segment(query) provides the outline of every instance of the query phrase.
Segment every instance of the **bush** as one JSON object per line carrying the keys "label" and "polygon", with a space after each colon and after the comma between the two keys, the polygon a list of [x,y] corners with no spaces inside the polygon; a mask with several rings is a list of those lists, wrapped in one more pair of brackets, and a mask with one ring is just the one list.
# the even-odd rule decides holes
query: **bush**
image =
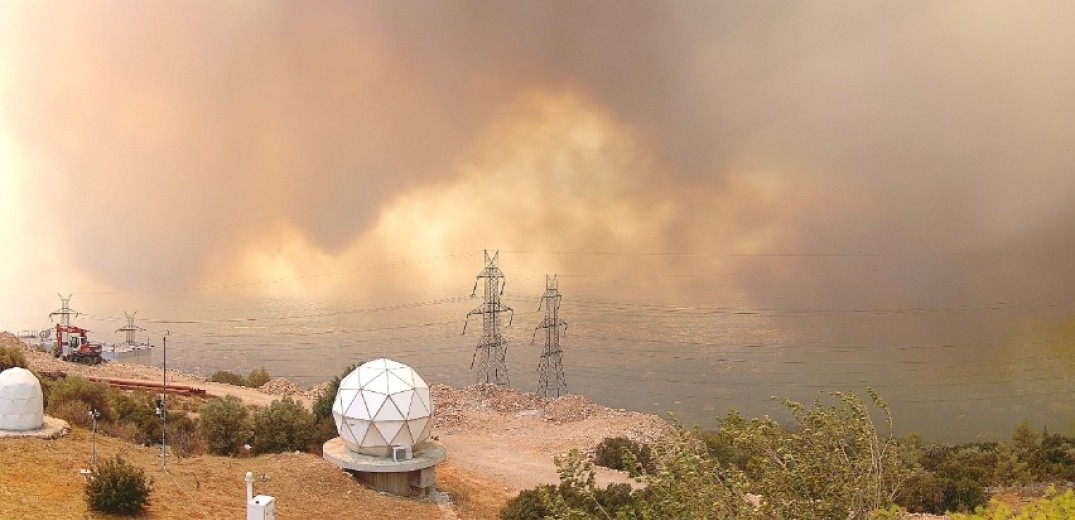
{"label": "bush", "polygon": [[[656,471],[650,447],[623,437],[612,437],[604,439],[597,447],[595,454],[595,464],[611,469],[627,471],[630,476],[635,477],[643,473],[652,473]],[[632,457],[625,457],[625,452],[629,453]]]}
{"label": "bush", "polygon": [[734,412],[719,421],[720,429],[732,438],[734,447],[750,454],[748,475],[755,493],[767,497],[761,508],[767,517],[786,518],[822,517],[864,518],[869,512],[890,506],[903,481],[909,476],[910,462],[903,458],[892,432],[892,423],[888,408],[876,393],[869,389],[872,404],[883,414],[885,434],[874,423],[869,406],[855,394],[833,393],[837,404],[827,405],[818,400],[809,406],[786,399],[780,399],[796,422],[787,428],[769,417],[747,421]]}
{"label": "bush", "polygon": [[24,353],[20,348],[11,346],[0,346],[0,371],[15,367],[27,368],[28,366]]}
{"label": "bush", "polygon": [[245,381],[245,386],[253,388],[259,388],[270,381],[270,376],[267,370],[263,368],[258,368],[250,372]]}
{"label": "bush", "polygon": [[556,510],[546,504],[550,501],[560,503],[594,518],[604,517],[615,518],[620,514],[629,518],[634,517],[631,513],[637,495],[633,493],[630,484],[609,484],[605,489],[594,487],[592,496],[582,490],[575,489],[570,486],[544,485],[531,489],[522,491],[507,502],[498,515],[501,520],[538,520],[556,517]]}
{"label": "bush", "polygon": [[549,495],[557,492],[557,486],[551,485],[544,485],[537,488],[524,490],[514,497],[510,499],[500,511],[498,516],[502,520],[542,520],[553,516],[553,511],[545,505],[545,501],[542,497],[542,493]]}
{"label": "bush", "polygon": [[[865,402],[854,394],[833,394],[837,402],[830,406],[816,401],[812,406],[781,399],[795,423],[787,427],[768,417],[748,420],[733,411],[718,423],[734,451],[742,454],[750,472],[714,459],[699,432],[675,424],[669,438],[653,446],[658,468],[640,479],[645,488],[631,494],[630,505],[620,507],[617,517],[754,519],[763,518],[829,518],[866,519],[879,510],[892,510],[894,496],[909,474],[910,462],[904,458],[892,433],[891,418],[883,401],[870,389],[871,402],[885,415],[885,433],[879,431]],[[600,504],[592,464],[581,461],[577,450],[556,461],[560,477],[559,494],[540,494],[543,503],[555,518],[594,517],[593,504]],[[607,490],[606,503],[619,504],[625,499],[621,490]],[[760,507],[748,501],[748,493],[764,497]]]}
{"label": "bush", "polygon": [[251,431],[250,413],[237,397],[230,396],[207,402],[200,410],[200,419],[198,429],[205,444],[206,449],[211,453],[219,455],[233,455],[250,439]]}
{"label": "bush", "polygon": [[277,453],[286,451],[305,450],[311,442],[314,423],[313,415],[305,409],[302,404],[289,397],[283,397],[257,412],[254,417],[254,429],[253,448],[256,453]]}
{"label": "bush", "polygon": [[198,422],[185,413],[181,412],[168,415],[167,428],[167,441],[170,451],[175,454],[178,458],[199,455],[205,451],[205,446],[198,432]]}
{"label": "bush", "polygon": [[72,401],[82,401],[86,406],[82,411],[82,415],[86,415],[90,408],[95,409],[100,413],[99,421],[110,421],[115,417],[112,405],[112,396],[117,392],[113,390],[105,383],[91,382],[78,376],[70,376],[57,382],[52,387],[48,399],[48,414],[57,417],[57,410],[66,403]]}
{"label": "bush", "polygon": [[1069,490],[1059,495],[1055,489],[1051,488],[1046,492],[1046,497],[1026,505],[1017,514],[1009,506],[996,500],[992,500],[987,507],[980,507],[972,514],[958,514],[952,515],[952,520],[1016,520],[1061,519],[1075,518],[1075,491]]}
{"label": "bush", "polygon": [[109,513],[132,515],[139,513],[148,503],[151,490],[151,483],[147,482],[144,471],[129,464],[118,455],[113,459],[107,460],[93,470],[86,484],[85,492],[88,505],[91,510]]}
{"label": "bush", "polygon": [[339,375],[334,377],[324,391],[317,396],[312,406],[312,411],[315,417],[319,420],[325,418],[332,419],[332,407],[342,379],[343,379],[361,364],[351,364]]}
{"label": "bush", "polygon": [[220,383],[228,384],[236,386],[245,386],[246,381],[241,375],[228,371],[217,371],[210,376],[210,381]]}
{"label": "bush", "polygon": [[315,420],[312,437],[310,443],[311,451],[315,453],[320,453],[320,450],[324,443],[338,436],[338,431],[335,422],[332,418],[321,418]]}
{"label": "bush", "polygon": [[[116,423],[123,423],[131,425],[135,430],[134,437],[127,440],[141,444],[149,445],[161,443],[161,419],[156,414],[152,396],[145,392],[137,392],[129,394],[121,392],[116,392],[112,395],[111,404],[117,418]],[[114,425],[109,427],[106,431],[113,431],[119,436],[126,438],[130,430],[124,426]]]}
{"label": "bush", "polygon": [[91,405],[79,399],[73,399],[60,402],[56,402],[50,403],[48,414],[53,417],[64,420],[72,426],[76,426],[89,429],[92,425],[92,421],[87,412],[91,409]]}
{"label": "bush", "polygon": [[906,482],[896,499],[897,503],[913,513],[926,513],[942,515],[948,512],[967,512],[986,504],[987,499],[983,486],[967,478],[956,480],[923,472],[919,472],[911,476]]}

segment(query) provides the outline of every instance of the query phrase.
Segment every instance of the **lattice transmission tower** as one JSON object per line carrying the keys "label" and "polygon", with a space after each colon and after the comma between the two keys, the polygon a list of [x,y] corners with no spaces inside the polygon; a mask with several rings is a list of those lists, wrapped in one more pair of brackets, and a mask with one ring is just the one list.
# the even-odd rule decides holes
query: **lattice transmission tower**
{"label": "lattice transmission tower", "polygon": [[124,311],[127,321],[127,326],[118,329],[114,332],[124,332],[126,336],[125,342],[127,346],[132,346],[136,344],[135,337],[135,333],[146,330],[135,325],[134,322],[137,311],[131,314]]}
{"label": "lattice transmission tower", "polygon": [[482,337],[472,357],[471,370],[477,360],[478,368],[475,382],[508,386],[509,381],[506,363],[506,343],[500,330],[502,313],[510,312],[509,327],[514,315],[513,309],[502,304],[500,300],[505,284],[504,274],[497,265],[499,250],[492,255],[484,251],[485,268],[477,275],[472,297],[476,295],[478,285],[484,278],[484,299],[482,304],[468,313],[464,326],[463,333],[465,335],[470,316],[476,314],[482,315]]}
{"label": "lattice transmission tower", "polygon": [[544,320],[535,328],[531,343],[536,339],[538,329],[545,329],[545,347],[540,359],[538,371],[539,375],[538,389],[537,393],[545,397],[558,397],[567,393],[567,386],[562,361],[562,351],[559,344],[560,334],[560,326],[564,327],[565,334],[568,326],[566,322],[559,318],[558,312],[562,297],[558,289],[558,281],[556,275],[550,276],[546,275],[546,289],[539,304],[539,312],[544,305],[546,313]]}
{"label": "lattice transmission tower", "polygon": [[69,302],[73,294],[69,294],[66,298],[62,294],[58,294],[61,300],[61,308],[49,314],[50,319],[54,316],[60,316],[60,324],[65,327],[70,327],[70,317],[73,315],[77,317],[80,313],[70,308]]}

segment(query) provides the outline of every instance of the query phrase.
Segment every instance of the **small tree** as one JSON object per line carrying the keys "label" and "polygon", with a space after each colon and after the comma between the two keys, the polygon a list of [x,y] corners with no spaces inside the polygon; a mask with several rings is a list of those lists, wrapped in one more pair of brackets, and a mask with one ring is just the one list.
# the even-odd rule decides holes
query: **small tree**
{"label": "small tree", "polygon": [[242,376],[236,373],[228,371],[217,371],[210,376],[210,381],[220,383],[229,384],[235,386],[245,386],[246,382]]}
{"label": "small tree", "polygon": [[106,460],[91,472],[85,488],[87,503],[91,510],[115,514],[136,515],[148,504],[151,491],[151,482],[147,482],[143,469],[132,466],[118,455],[113,459]]}
{"label": "small tree", "polygon": [[252,388],[259,388],[270,381],[270,376],[268,372],[265,368],[259,368],[251,371],[248,375],[245,381],[245,385]]}
{"label": "small tree", "polygon": [[256,453],[276,453],[297,450],[305,450],[311,442],[314,423],[313,416],[301,404],[289,397],[284,397],[257,412],[254,418],[254,430],[253,447]]}
{"label": "small tree", "polygon": [[3,345],[5,346],[0,346],[0,371],[15,367],[27,368],[28,366],[24,352],[17,347]]}
{"label": "small tree", "polygon": [[205,443],[206,449],[211,453],[219,455],[233,455],[250,439],[251,431],[250,413],[237,397],[231,396],[212,400],[201,407],[198,429]]}
{"label": "small tree", "polygon": [[794,429],[787,429],[769,417],[747,421],[734,412],[720,422],[720,426],[733,440],[734,446],[750,454],[747,471],[755,492],[765,497],[762,509],[770,518],[866,518],[872,511],[890,506],[909,472],[908,461],[903,460],[892,432],[892,422],[887,406],[871,388],[869,394],[874,405],[884,413],[886,433],[880,435],[865,402],[855,394],[832,393],[839,405],[826,406],[817,400],[811,407],[786,399],[780,399],[795,420]]}

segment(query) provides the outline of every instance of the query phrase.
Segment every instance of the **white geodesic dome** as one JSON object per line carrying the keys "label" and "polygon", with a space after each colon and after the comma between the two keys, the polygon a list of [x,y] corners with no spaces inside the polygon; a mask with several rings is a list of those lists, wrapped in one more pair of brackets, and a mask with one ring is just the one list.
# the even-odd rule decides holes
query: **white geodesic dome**
{"label": "white geodesic dome", "polygon": [[3,371],[0,375],[0,430],[15,431],[35,430],[43,427],[43,401],[41,385],[37,378],[28,370],[17,366]]}
{"label": "white geodesic dome", "polygon": [[429,386],[411,367],[385,358],[380,358],[361,365],[341,380],[332,411],[337,429],[341,438],[350,450],[376,456],[391,456],[391,446],[410,448],[428,438],[432,427],[432,414],[433,410]]}

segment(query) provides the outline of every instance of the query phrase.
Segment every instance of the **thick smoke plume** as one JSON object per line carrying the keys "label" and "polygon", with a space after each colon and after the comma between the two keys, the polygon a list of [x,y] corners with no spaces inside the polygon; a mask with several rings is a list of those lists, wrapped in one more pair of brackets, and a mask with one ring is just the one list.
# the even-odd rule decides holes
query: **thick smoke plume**
{"label": "thick smoke plume", "polygon": [[[491,247],[538,253],[515,253],[517,271],[537,279],[547,271],[634,275],[652,271],[691,276],[647,285],[648,299],[732,300],[746,306],[866,307],[1064,299],[1075,286],[1070,260],[1075,254],[1075,180],[1069,158],[1075,142],[1072,6],[1066,3],[947,2],[685,3],[553,1],[511,3],[339,2],[312,6],[269,2],[186,2],[176,5],[62,2],[6,3],[0,9],[0,235],[14,252],[0,269],[0,312],[19,317],[51,307],[55,290],[110,291],[131,296],[160,290],[234,284],[250,291],[331,291],[393,287],[399,278],[324,280],[314,275],[407,258],[426,258]],[[422,284],[460,276],[442,262],[420,271]],[[592,254],[609,252],[675,252],[665,259]]]}

